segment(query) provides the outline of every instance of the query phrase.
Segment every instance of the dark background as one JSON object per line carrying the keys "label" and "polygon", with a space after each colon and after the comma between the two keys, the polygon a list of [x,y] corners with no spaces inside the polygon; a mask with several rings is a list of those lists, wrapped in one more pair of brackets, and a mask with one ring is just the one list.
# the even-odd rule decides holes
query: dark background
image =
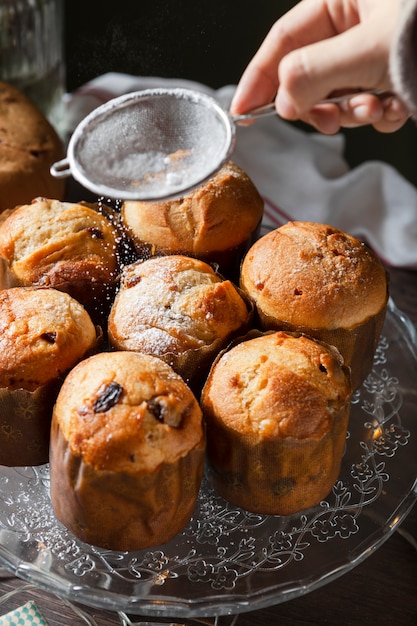
{"label": "dark background", "polygon": [[269,0],[115,0],[110,3],[97,0],[66,0],[67,42],[67,73],[69,90],[102,73],[109,71],[125,72],[138,75],[149,75],[190,79],[205,83],[215,88],[228,83],[236,83],[250,57],[254,53],[272,24],[290,2],[286,1],[280,3]]}
{"label": "dark background", "polygon": [[[274,21],[294,4],[295,0],[115,0],[110,3],[99,0],[66,0],[66,38],[67,90],[72,90],[98,75],[111,71],[140,75],[190,79],[204,83],[214,88],[237,83],[242,72]],[[379,134],[371,128],[353,129],[343,131],[347,138],[345,157],[352,166],[367,160],[383,160],[393,165],[409,180],[417,185],[417,166],[416,162],[417,126],[411,121],[398,132],[388,135]]]}

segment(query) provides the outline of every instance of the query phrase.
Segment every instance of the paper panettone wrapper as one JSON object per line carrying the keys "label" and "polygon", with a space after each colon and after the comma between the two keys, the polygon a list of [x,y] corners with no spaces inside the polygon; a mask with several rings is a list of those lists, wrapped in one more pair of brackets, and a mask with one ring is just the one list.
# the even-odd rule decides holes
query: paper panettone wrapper
{"label": "paper panettone wrapper", "polygon": [[336,347],[342,356],[345,364],[351,371],[351,383],[353,391],[359,388],[372,369],[374,356],[382,330],[385,318],[387,305],[385,305],[380,312],[370,318],[363,323],[349,329],[339,328],[334,329],[314,328],[290,324],[283,320],[278,320],[259,311],[256,314],[259,319],[259,326],[264,330],[281,330],[301,333]]}
{"label": "paper panettone wrapper", "polygon": [[11,466],[35,466],[48,462],[49,452],[50,427],[53,408],[61,383],[55,380],[39,387],[34,392],[23,389],[12,390],[0,388],[0,465]]}
{"label": "paper panettone wrapper", "polygon": [[[52,380],[33,391],[20,388],[15,390],[0,387],[0,465],[11,466],[34,466],[47,463],[49,459],[49,453],[50,431],[53,408],[65,375],[63,375],[57,379]],[[101,345],[103,336],[101,327],[96,327],[96,342],[84,356],[83,359],[97,351]]]}
{"label": "paper panettone wrapper", "polygon": [[54,420],[51,431],[50,473],[51,483],[51,499],[56,516],[75,536],[88,543],[109,549],[127,551],[138,550],[166,543],[185,527],[194,511],[203,473],[205,458],[205,437],[203,436],[196,446],[172,463],[163,463],[152,473],[138,474],[97,469],[84,462],[81,456],[72,451],[60,428]]}
{"label": "paper panettone wrapper", "polygon": [[5,258],[0,257],[0,290],[7,289],[14,287],[21,286],[19,282],[15,275],[10,269],[8,264]]}
{"label": "paper panettone wrapper", "polygon": [[208,454],[210,475],[214,488],[226,500],[234,505],[251,512],[268,515],[290,515],[315,506],[329,494],[339,475],[345,444],[351,403],[347,402],[334,418],[333,428],[319,438],[310,438],[300,439],[290,438],[259,439],[254,436],[243,435],[226,427],[217,420],[211,418],[208,428]]}

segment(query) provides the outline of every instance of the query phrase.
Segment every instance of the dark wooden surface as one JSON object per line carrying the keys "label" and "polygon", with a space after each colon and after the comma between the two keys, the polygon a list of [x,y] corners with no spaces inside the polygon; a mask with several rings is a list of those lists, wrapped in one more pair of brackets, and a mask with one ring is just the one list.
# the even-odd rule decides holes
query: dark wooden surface
{"label": "dark wooden surface", "polygon": [[[417,542],[417,506],[410,513],[398,529],[374,552],[352,570],[328,584],[314,591],[290,601],[256,611],[240,614],[235,626],[276,626],[338,625],[349,626],[363,625],[394,626],[417,626],[417,551],[413,542]],[[0,605],[0,615],[17,607],[29,599],[34,599],[51,626],[82,626],[86,623],[58,598],[36,588],[22,592]],[[391,293],[396,303],[417,326],[417,272],[402,270],[391,270]],[[109,612],[82,607],[95,619],[97,626],[114,626],[120,624],[119,618]],[[0,579],[0,596],[16,588],[24,588],[25,583],[16,579]],[[219,619],[219,626],[229,626],[230,618]],[[147,621],[144,617],[134,616],[132,622]],[[177,617],[173,622],[182,623]]]}

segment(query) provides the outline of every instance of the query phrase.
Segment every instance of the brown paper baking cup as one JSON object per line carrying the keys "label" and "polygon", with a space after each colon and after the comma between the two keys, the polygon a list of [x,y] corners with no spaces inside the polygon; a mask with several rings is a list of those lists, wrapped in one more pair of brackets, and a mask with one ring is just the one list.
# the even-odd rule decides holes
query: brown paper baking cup
{"label": "brown paper baking cup", "polygon": [[0,257],[0,289],[7,289],[18,286],[21,286],[13,272],[11,271],[7,262],[3,257]]}
{"label": "brown paper baking cup", "polygon": [[351,371],[351,383],[353,391],[359,388],[372,369],[374,355],[383,326],[386,312],[386,305],[380,312],[363,323],[350,329],[337,328],[331,329],[310,328],[302,325],[293,325],[264,314],[261,311],[257,311],[260,327],[264,330],[281,330],[301,333],[336,347],[343,357],[345,364]]}
{"label": "brown paper baking cup", "polygon": [[[198,397],[204,384],[213,361],[231,337],[225,340],[218,340],[209,345],[196,349],[190,349],[178,355],[169,353],[157,356],[171,366],[174,371],[180,375],[196,396]],[[242,327],[241,331],[244,332]]]}
{"label": "brown paper baking cup", "polygon": [[234,505],[254,513],[273,515],[289,515],[314,506],[328,495],[338,477],[344,450],[350,409],[349,400],[334,418],[333,428],[320,438],[309,438],[298,440],[294,438],[275,438],[260,440],[258,435],[244,435],[231,430],[215,418],[209,420],[207,430],[207,450],[210,474],[214,487],[221,496]]}
{"label": "brown paper baking cup", "polygon": [[114,550],[137,550],[166,543],[186,526],[194,510],[201,482],[205,457],[205,443],[203,438],[198,445],[172,464],[163,464],[152,473],[139,475],[99,470],[85,463],[80,456],[73,454],[59,428],[53,421],[50,470],[51,484],[51,497],[56,516],[72,533],[82,540],[95,545]]}
{"label": "brown paper baking cup", "polygon": [[7,389],[0,389],[0,465],[13,466],[33,466],[48,463],[51,418],[54,405],[60,385],[56,380],[42,386],[33,392],[21,389],[11,391]]}

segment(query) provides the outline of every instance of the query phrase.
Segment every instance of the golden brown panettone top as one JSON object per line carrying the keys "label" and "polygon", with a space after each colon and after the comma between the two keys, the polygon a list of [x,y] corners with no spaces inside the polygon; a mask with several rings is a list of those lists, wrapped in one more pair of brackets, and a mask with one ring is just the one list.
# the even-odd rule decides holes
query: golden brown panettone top
{"label": "golden brown panettone top", "polygon": [[228,428],[254,438],[253,441],[271,438],[320,438],[332,428],[334,418],[345,404],[350,394],[350,384],[348,370],[342,366],[340,356],[336,350],[304,336],[294,336],[281,331],[277,331],[244,341],[223,354],[212,369],[202,395],[203,412],[216,415]]}
{"label": "golden brown panettone top", "polygon": [[149,258],[143,262],[138,262],[125,267],[121,279],[121,286],[111,309],[108,328],[110,341],[119,349],[140,350],[157,355],[172,354],[177,355],[187,351],[211,345],[228,337],[234,331],[241,328],[248,319],[248,307],[235,286],[228,280],[224,280],[206,263],[191,257],[176,255]]}
{"label": "golden brown panettone top", "polygon": [[244,259],[241,270],[241,287],[252,297],[262,313],[297,326],[332,329],[341,327],[350,328],[363,323],[385,307],[387,299],[387,277],[383,265],[367,246],[352,236],[329,225],[307,222],[289,222],[255,242]]}
{"label": "golden brown panettone top", "polygon": [[137,474],[155,472],[162,463],[174,463],[194,448],[200,448],[205,438],[200,407],[194,396],[179,375],[175,374],[171,367],[158,358],[138,353],[121,351],[97,354],[79,363],[68,375],[60,391],[54,411],[53,421],[61,430],[73,454],[81,457],[84,463],[96,469]]}
{"label": "golden brown panettone top", "polygon": [[94,348],[96,341],[96,330],[87,312],[78,302],[65,293],[49,288],[16,288],[0,291],[0,387],[12,389],[22,388],[31,391],[61,376],[90,350]]}
{"label": "golden brown panettone top", "polygon": [[134,241],[154,244],[158,249],[197,256],[236,247],[244,243],[256,229],[263,215],[263,200],[249,176],[240,167],[229,161],[210,180],[182,198],[160,202],[146,202],[128,201],[123,204],[121,212],[123,221]]}
{"label": "golden brown panettone top", "polygon": [[[69,281],[82,280],[105,282],[115,280],[118,270],[117,248],[119,235],[116,227],[107,217],[92,205],[64,202],[46,198],[36,198],[32,203],[16,208],[0,226],[0,256],[6,260],[8,266],[20,284],[25,285],[38,284],[48,286],[56,286]],[[111,215],[111,210],[106,206],[106,213]]]}
{"label": "golden brown panettone top", "polygon": [[11,209],[18,205],[27,203],[37,196],[43,196],[62,199],[65,191],[65,180],[52,177],[50,167],[54,162],[63,158],[64,150],[62,143],[55,130],[44,116],[28,99],[24,94],[14,87],[4,82],[0,82],[0,210]]}

